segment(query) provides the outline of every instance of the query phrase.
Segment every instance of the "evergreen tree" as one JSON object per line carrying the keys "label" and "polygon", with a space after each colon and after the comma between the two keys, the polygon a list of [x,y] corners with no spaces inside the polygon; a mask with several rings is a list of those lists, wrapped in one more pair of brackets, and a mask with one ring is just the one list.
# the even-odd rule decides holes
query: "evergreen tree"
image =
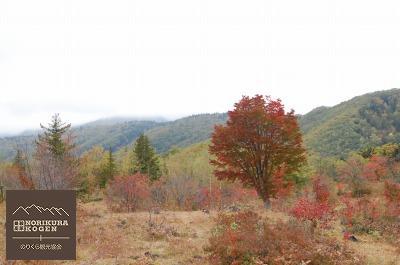
{"label": "evergreen tree", "polygon": [[110,146],[107,155],[107,159],[101,170],[100,174],[99,185],[102,188],[104,188],[108,182],[109,181],[115,176],[116,170],[116,166],[111,147]]}
{"label": "evergreen tree", "polygon": [[75,146],[71,144],[68,145],[63,138],[63,137],[71,127],[71,124],[67,124],[62,122],[58,114],[54,114],[52,118],[51,122],[48,127],[44,126],[45,125],[40,124],[40,126],[43,130],[43,134],[39,135],[36,144],[39,145],[44,145],[50,152],[54,157],[61,158],[69,151]]}
{"label": "evergreen tree", "polygon": [[78,161],[75,156],[73,151],[75,147],[72,136],[69,132],[71,125],[62,122],[58,114],[54,114],[48,127],[40,125],[43,131],[43,133],[39,135],[36,141],[36,148],[35,157],[38,162],[38,167],[37,186],[42,189],[62,189],[75,187],[76,178],[78,171]]}
{"label": "evergreen tree", "polygon": [[135,173],[140,172],[141,174],[145,174],[149,176],[151,180],[155,180],[159,178],[161,174],[160,169],[158,158],[155,153],[154,149],[151,145],[148,137],[143,134],[141,134],[135,143],[134,150],[135,157],[136,159],[134,169]]}

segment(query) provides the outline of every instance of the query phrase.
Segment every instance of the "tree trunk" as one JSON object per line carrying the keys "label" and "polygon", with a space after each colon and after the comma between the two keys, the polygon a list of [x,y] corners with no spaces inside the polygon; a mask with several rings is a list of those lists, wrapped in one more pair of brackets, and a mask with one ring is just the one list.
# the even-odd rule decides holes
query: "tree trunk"
{"label": "tree trunk", "polygon": [[4,187],[1,183],[0,186],[0,202],[3,202],[5,196],[4,195]]}
{"label": "tree trunk", "polygon": [[271,204],[270,199],[268,196],[267,198],[263,198],[264,204],[264,208],[266,209],[270,209],[271,208]]}
{"label": "tree trunk", "polygon": [[271,207],[270,197],[266,194],[258,189],[256,189],[257,191],[258,196],[263,200],[264,204],[264,208],[266,209],[270,209]]}

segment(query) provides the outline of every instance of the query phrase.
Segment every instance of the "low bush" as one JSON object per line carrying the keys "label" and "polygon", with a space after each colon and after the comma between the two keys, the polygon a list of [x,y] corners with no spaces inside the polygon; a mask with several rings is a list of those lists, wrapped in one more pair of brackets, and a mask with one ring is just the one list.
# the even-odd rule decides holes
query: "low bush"
{"label": "low bush", "polygon": [[333,210],[330,205],[326,202],[321,202],[313,201],[307,198],[303,197],[298,200],[295,204],[290,213],[291,215],[295,217],[299,220],[306,221],[310,221],[315,229],[317,226],[326,227],[330,224],[328,223],[334,218]]}
{"label": "low bush", "polygon": [[346,227],[347,231],[354,233],[364,233],[378,235],[383,238],[388,242],[399,247],[400,243],[400,223],[398,215],[394,216],[392,211],[380,202],[379,201],[365,198],[360,199],[348,198],[343,198],[342,200],[345,206],[340,213],[342,222]]}
{"label": "low bush", "polygon": [[219,214],[216,221],[216,225],[212,231],[212,235],[209,240],[209,246],[205,249],[210,252],[210,264],[236,265],[243,264],[247,265],[258,264],[286,265],[297,264],[321,265],[328,264],[364,264],[363,260],[348,249],[334,240],[325,238],[317,234],[311,233],[310,227],[305,226],[304,223],[295,221],[289,222],[279,222],[275,224],[267,220],[263,220],[254,212],[249,211],[230,214],[223,213]]}
{"label": "low bush", "polygon": [[315,177],[313,181],[313,190],[315,194],[315,200],[320,203],[327,203],[329,199],[330,195],[329,188],[327,184],[322,180],[322,177]]}
{"label": "low bush", "polygon": [[197,192],[194,201],[194,207],[197,209],[223,209],[234,204],[241,203],[245,203],[251,200],[257,199],[258,195],[254,189],[250,189],[244,188],[242,186],[235,183],[233,184],[228,184],[224,183],[226,184],[219,187],[212,187],[210,192],[210,187],[201,187]]}
{"label": "low bush", "polygon": [[397,183],[391,180],[387,180],[386,182],[385,180],[385,189],[384,193],[386,200],[386,206],[387,210],[386,212],[387,216],[395,218],[400,218],[400,183]]}
{"label": "low bush", "polygon": [[139,209],[143,209],[149,203],[150,195],[149,181],[147,176],[138,173],[130,176],[123,177],[117,176],[109,183],[107,191],[107,203],[109,204],[110,208],[116,211],[135,211]]}
{"label": "low bush", "polygon": [[315,228],[318,226],[323,227],[327,227],[329,223],[334,217],[333,203],[330,202],[330,194],[329,189],[327,184],[325,184],[321,176],[316,176],[313,181],[313,191],[311,194],[307,194],[297,200],[292,208],[289,213],[293,216],[299,220],[304,221],[308,221],[312,223],[312,227]]}
{"label": "low bush", "polygon": [[354,233],[360,233],[364,232],[369,233],[373,232],[374,223],[375,223],[382,217],[381,213],[382,213],[381,205],[377,201],[371,200],[367,198],[357,198],[359,199],[345,197],[341,199],[345,207],[340,211],[341,221],[348,229]]}

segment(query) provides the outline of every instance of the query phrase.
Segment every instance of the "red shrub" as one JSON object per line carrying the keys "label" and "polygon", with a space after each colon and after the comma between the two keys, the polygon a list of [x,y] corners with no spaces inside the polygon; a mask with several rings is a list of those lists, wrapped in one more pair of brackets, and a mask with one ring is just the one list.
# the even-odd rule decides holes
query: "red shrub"
{"label": "red shrub", "polygon": [[337,188],[337,195],[342,196],[340,195],[345,195],[346,191],[346,185],[343,183],[342,182],[338,182],[336,186]]}
{"label": "red shrub", "polygon": [[357,199],[344,197],[346,198],[342,198],[342,201],[345,206],[341,212],[342,223],[349,227],[354,232],[369,232],[374,229],[375,225],[380,219],[382,217],[382,213],[379,205],[377,201],[364,198]]}
{"label": "red shrub", "polygon": [[257,191],[256,193],[255,189],[243,188],[241,184],[235,183],[234,184],[224,185],[221,189],[221,201],[222,207],[236,203],[244,203],[250,200],[253,200],[258,198]]}
{"label": "red shrub", "polygon": [[385,189],[384,193],[386,200],[387,214],[392,217],[396,217],[396,216],[400,217],[400,183],[397,183],[391,180],[387,180],[386,182],[385,180]]}
{"label": "red shrub", "polygon": [[315,227],[319,224],[323,227],[327,226],[334,216],[333,215],[334,211],[332,206],[330,205],[329,200],[330,194],[328,186],[323,180],[321,176],[316,176],[313,181],[313,189],[314,199],[306,196],[299,199],[295,202],[294,207],[290,210],[290,214],[298,219],[303,221],[308,220],[313,224],[313,227]]}
{"label": "red shrub", "polygon": [[217,225],[212,232],[209,249],[211,253],[210,259],[212,264],[241,264],[251,259],[254,254],[260,252],[260,244],[257,232],[257,226],[260,218],[256,213],[248,211],[249,212],[241,212],[234,214],[221,214],[216,218]]}
{"label": "red shrub", "polygon": [[367,185],[367,180],[364,176],[363,173],[365,161],[361,156],[354,155],[338,166],[338,172],[342,181],[348,185],[352,192],[353,197],[362,197],[371,193],[371,191]]}
{"label": "red shrub", "polygon": [[226,184],[219,186],[211,186],[211,193],[209,186],[204,187],[200,187],[193,199],[193,209],[216,208],[221,209],[227,206],[237,203],[243,203],[253,199],[257,199],[258,197],[257,192],[253,189],[248,189],[244,188],[239,184]]}
{"label": "red shrub", "polygon": [[331,206],[327,202],[323,202],[311,201],[310,199],[303,197],[298,200],[295,204],[290,213],[298,219],[303,221],[307,220],[312,222],[313,226],[315,227],[319,224],[322,226],[327,226],[329,222],[333,217],[333,210]]}
{"label": "red shrub", "polygon": [[386,176],[388,171],[387,166],[387,158],[382,156],[373,155],[369,160],[364,166],[363,171],[363,175],[366,179],[374,181],[378,181],[382,178]]}
{"label": "red shrub", "polygon": [[206,250],[210,251],[210,263],[216,265],[263,264],[286,265],[304,264],[315,265],[364,264],[362,259],[356,256],[349,250],[332,239],[328,239],[316,234],[310,234],[310,232],[303,224],[294,222],[287,223],[281,222],[271,224],[268,220],[264,221],[255,213],[249,211],[232,214],[220,214],[217,218],[215,227],[209,240],[209,245]]}
{"label": "red shrub", "polygon": [[343,202],[345,206],[342,210],[341,213],[342,221],[345,225],[350,226],[354,225],[353,224],[353,218],[355,214],[356,211],[355,210],[356,208],[354,202],[349,199],[351,198],[345,197],[343,198],[342,199],[342,203]]}
{"label": "red shrub", "polygon": [[108,186],[107,195],[107,199],[110,205],[114,209],[119,210],[134,211],[138,209],[146,203],[150,196],[149,183],[149,178],[145,175],[139,173],[130,176],[122,177],[118,176],[113,179]]}
{"label": "red shrub", "polygon": [[200,188],[195,197],[194,203],[196,204],[196,208],[208,208],[214,207],[219,208],[221,201],[221,191],[219,188],[215,187],[211,187],[211,191],[209,187],[203,187],[201,188]]}
{"label": "red shrub", "polygon": [[329,198],[330,194],[329,190],[328,185],[323,182],[321,177],[315,177],[313,181],[313,190],[315,194],[316,201],[322,203],[327,203]]}

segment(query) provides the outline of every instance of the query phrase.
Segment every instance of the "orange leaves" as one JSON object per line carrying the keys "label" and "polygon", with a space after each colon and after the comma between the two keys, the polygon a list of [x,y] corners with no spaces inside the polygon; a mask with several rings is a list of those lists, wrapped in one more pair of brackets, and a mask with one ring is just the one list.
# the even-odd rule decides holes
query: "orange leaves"
{"label": "orange leaves", "polygon": [[287,185],[278,186],[282,181],[282,173],[286,175],[296,171],[305,160],[305,151],[302,145],[302,136],[294,112],[285,112],[283,104],[280,100],[273,100],[269,97],[257,95],[252,98],[245,96],[235,106],[234,110],[228,112],[229,119],[225,125],[216,126],[211,140],[210,153],[216,157],[211,162],[216,168],[214,172],[219,179],[225,179],[233,181],[238,179],[244,184],[255,188],[261,198],[265,201],[280,192],[281,186],[286,189]]}
{"label": "orange leaves", "polygon": [[107,196],[109,203],[111,203],[113,207],[120,210],[135,211],[146,203],[150,196],[149,182],[147,176],[139,173],[125,177],[117,176],[111,181],[107,192]]}
{"label": "orange leaves", "polygon": [[366,179],[374,181],[378,181],[380,180],[387,175],[388,168],[387,167],[388,160],[386,157],[375,155],[374,154],[364,166],[363,170],[363,174]]}

